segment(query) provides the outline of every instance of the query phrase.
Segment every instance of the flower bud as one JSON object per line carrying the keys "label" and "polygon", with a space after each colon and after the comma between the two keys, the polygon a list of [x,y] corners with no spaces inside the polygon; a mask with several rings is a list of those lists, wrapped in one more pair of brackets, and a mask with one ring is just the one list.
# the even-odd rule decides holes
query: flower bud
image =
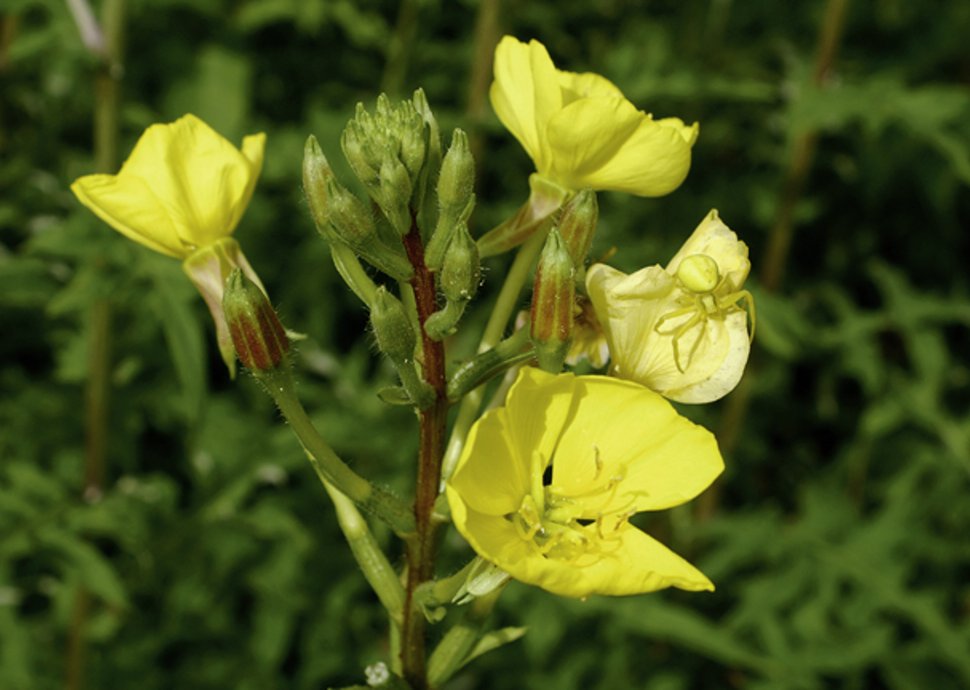
{"label": "flower bud", "polygon": [[437,205],[434,194],[432,193],[442,160],[439,127],[422,89],[417,89],[412,96],[412,104],[417,115],[421,118],[422,134],[425,145],[424,161],[414,185],[414,195],[413,204],[418,224],[423,239],[426,243],[435,225],[437,212]]}
{"label": "flower bud", "polygon": [[437,188],[439,206],[442,212],[456,217],[465,209],[473,192],[474,185],[475,165],[470,149],[467,135],[461,129],[455,129],[451,143],[442,163]]}
{"label": "flower bud", "polygon": [[598,214],[598,207],[596,193],[591,189],[584,189],[576,194],[564,207],[558,225],[559,232],[572,258],[575,267],[582,267],[590,248],[597,224]]}
{"label": "flower bud", "polygon": [[327,216],[329,229],[317,226],[325,237],[334,236],[378,269],[398,280],[407,281],[413,275],[413,270],[401,246],[396,250],[383,242],[379,236],[371,213],[357,197],[331,177],[327,179],[326,191],[328,202],[328,211]]}
{"label": "flower bud", "polygon": [[453,133],[452,143],[442,162],[437,188],[439,213],[434,232],[428,244],[425,254],[425,261],[428,268],[435,271],[440,269],[444,258],[444,254],[459,223],[466,222],[474,206],[474,161],[469,148],[467,135],[458,128]]}
{"label": "flower bud", "polygon": [[396,158],[386,158],[380,168],[380,198],[378,204],[391,225],[399,235],[404,236],[410,231],[411,223],[409,204],[412,192],[410,176],[404,164]]}
{"label": "flower bud", "polygon": [[396,365],[413,363],[417,339],[415,331],[402,303],[382,285],[376,289],[371,312],[371,321],[378,346],[383,353]]}
{"label": "flower bud", "polygon": [[467,304],[474,296],[477,290],[481,274],[477,245],[471,237],[464,223],[460,222],[446,252],[439,275],[439,287],[446,301],[444,307],[430,316],[425,323],[425,331],[432,339],[440,340],[454,332]]}
{"label": "flower bud", "polygon": [[558,230],[553,228],[549,233],[536,270],[531,308],[531,336],[539,364],[544,370],[554,373],[559,373],[570,345],[573,327],[575,288],[575,268],[569,252]]}
{"label": "flower bud", "polygon": [[361,102],[356,105],[355,118],[348,123],[341,136],[341,147],[345,157],[358,179],[368,188],[377,183],[379,178],[378,171],[380,167],[380,156],[375,154],[373,138],[373,119],[365,109]]}
{"label": "flower bud", "polygon": [[462,222],[457,228],[445,254],[439,278],[439,283],[441,291],[447,300],[456,301],[468,301],[473,298],[477,291],[481,276],[480,261],[476,243],[471,237],[466,225]]}
{"label": "flower bud", "polygon": [[236,269],[229,275],[222,303],[223,309],[237,357],[243,365],[257,374],[276,370],[283,361],[290,344],[284,329],[264,292],[245,276],[241,270]]}
{"label": "flower bud", "polygon": [[303,164],[303,184],[311,214],[318,229],[327,227],[329,223],[328,196],[327,189],[328,182],[335,177],[333,172],[315,137],[310,134],[305,145]]}
{"label": "flower bud", "polygon": [[418,375],[414,355],[417,339],[415,329],[401,301],[381,286],[376,289],[371,311],[371,322],[379,348],[391,360],[398,372],[403,388],[411,402],[421,410],[427,407],[435,400],[435,390]]}

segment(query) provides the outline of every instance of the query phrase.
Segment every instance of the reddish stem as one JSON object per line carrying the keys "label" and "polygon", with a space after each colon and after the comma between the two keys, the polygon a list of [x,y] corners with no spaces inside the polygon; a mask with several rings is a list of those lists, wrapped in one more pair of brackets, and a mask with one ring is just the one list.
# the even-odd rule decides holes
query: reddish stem
{"label": "reddish stem", "polygon": [[420,445],[415,504],[416,536],[408,545],[408,568],[401,650],[403,671],[406,679],[417,690],[427,688],[425,642],[425,621],[422,612],[414,606],[414,593],[418,586],[432,578],[435,547],[435,527],[431,518],[435,501],[438,495],[445,438],[447,406],[444,348],[442,342],[430,339],[424,329],[425,322],[438,309],[434,277],[425,265],[423,245],[417,225],[413,222],[411,230],[403,241],[415,274],[411,280],[421,329],[423,359],[421,363],[424,380],[432,386],[436,394],[434,402],[420,413]]}

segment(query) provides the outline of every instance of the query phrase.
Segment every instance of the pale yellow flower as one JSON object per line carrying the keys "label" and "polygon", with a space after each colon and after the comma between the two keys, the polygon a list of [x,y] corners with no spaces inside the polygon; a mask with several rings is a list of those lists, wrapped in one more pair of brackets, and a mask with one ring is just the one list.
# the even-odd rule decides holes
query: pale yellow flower
{"label": "pale yellow flower", "polygon": [[535,39],[526,44],[506,35],[496,49],[494,60],[494,80],[490,92],[492,105],[500,120],[518,140],[533,160],[539,176],[568,190],[586,189],[622,191],[641,196],[659,196],[671,192],[685,179],[690,165],[691,148],[698,134],[698,124],[688,125],[678,118],[654,119],[631,104],[617,87],[602,76],[591,73],[579,74],[556,69],[545,47]]}
{"label": "pale yellow flower", "polygon": [[694,591],[713,590],[713,585],[700,571],[628,521],[635,513],[668,509],[689,501],[710,485],[724,467],[713,435],[682,417],[659,395],[637,384],[601,376],[552,375],[533,368],[523,368],[503,407],[490,410],[473,426],[446,491],[455,526],[480,556],[519,580],[564,596],[583,597],[592,594],[629,595],[673,587]]}
{"label": "pale yellow flower", "polygon": [[231,235],[249,202],[262,167],[265,137],[262,133],[245,137],[240,151],[194,115],[188,114],[170,124],[154,124],[146,130],[117,175],[98,174],[81,177],[70,186],[79,200],[99,217],[128,238],[166,255],[183,259],[199,248]]}
{"label": "pale yellow flower", "polygon": [[743,285],[750,269],[747,246],[720,220],[716,211],[711,211],[666,267],[651,266],[629,275],[603,264],[592,265],[586,275],[587,290],[608,339],[613,375],[638,382],[673,400],[688,403],[710,402],[727,395],[740,381],[750,350],[748,315],[742,303],[753,313],[753,301]]}

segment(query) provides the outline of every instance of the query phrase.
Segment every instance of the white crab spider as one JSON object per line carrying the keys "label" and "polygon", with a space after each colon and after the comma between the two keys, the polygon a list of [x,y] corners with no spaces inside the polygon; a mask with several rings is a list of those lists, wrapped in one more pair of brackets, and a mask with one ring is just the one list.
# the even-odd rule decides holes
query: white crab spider
{"label": "white crab spider", "polygon": [[[724,284],[724,277],[720,275],[717,262],[707,254],[695,254],[684,258],[677,268],[675,278],[691,302],[689,305],[666,314],[658,320],[654,330],[659,334],[672,336],[674,360],[678,370],[682,373],[688,368],[705,334],[709,319],[723,319],[725,315],[745,308],[737,304],[744,299],[751,324],[749,339],[753,339],[756,319],[755,305],[752,294],[746,289],[719,295],[718,291]],[[701,329],[687,353],[686,363],[681,365],[680,339],[698,324]],[[687,319],[665,330],[664,324],[688,315]]]}

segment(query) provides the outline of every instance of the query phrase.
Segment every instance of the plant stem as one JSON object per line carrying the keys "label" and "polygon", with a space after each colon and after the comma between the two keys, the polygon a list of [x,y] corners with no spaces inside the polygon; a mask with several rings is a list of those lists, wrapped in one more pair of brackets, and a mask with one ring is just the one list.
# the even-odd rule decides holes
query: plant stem
{"label": "plant stem", "polygon": [[415,521],[407,506],[390,492],[375,485],[356,473],[337,456],[316,429],[295,394],[289,372],[282,370],[260,373],[259,378],[275,401],[281,412],[307,452],[312,465],[321,481],[328,482],[362,509],[384,521],[399,535],[407,537],[415,533]]}
{"label": "plant stem", "polygon": [[[85,458],[83,498],[92,502],[101,499],[105,474],[111,365],[111,340],[112,306],[109,296],[98,296],[91,305],[88,317],[88,368],[84,394],[85,408]],[[118,120],[125,6],[124,0],[105,0],[102,8],[101,27],[97,26],[89,5],[82,3],[84,15],[91,20],[86,24],[80,22],[78,27],[83,37],[90,33],[92,23],[102,43],[88,46],[101,59],[95,79],[93,130],[95,169],[102,173],[114,173],[118,164]],[[91,605],[91,593],[80,585],[75,594],[67,642],[65,687],[69,690],[80,690],[84,685],[87,623]]]}
{"label": "plant stem", "polygon": [[404,600],[404,592],[398,576],[374,538],[366,521],[352,501],[340,492],[328,482],[324,480],[323,485],[333,502],[339,525],[362,572],[391,618],[393,625],[400,626]]}
{"label": "plant stem", "polygon": [[[520,294],[528,279],[531,270],[544,244],[545,238],[544,233],[537,233],[520,247],[506,277],[488,321],[478,348],[479,353],[492,348],[501,340],[508,322],[519,303]],[[470,427],[477,417],[484,393],[484,386],[480,386],[466,395],[461,402],[444,457],[442,471],[443,480],[447,480],[453,471],[461,452]]]}
{"label": "plant stem", "polygon": [[[762,287],[769,292],[777,292],[783,278],[793,234],[795,210],[804,189],[807,176],[815,157],[818,134],[815,129],[799,132],[793,139],[789,161],[780,195],[776,217],[770,232],[759,276]],[[848,0],[828,0],[818,36],[812,86],[824,89],[834,64],[843,33]],[[724,455],[730,455],[740,436],[751,401],[753,380],[757,372],[757,356],[753,351],[747,373],[736,390],[727,398],[718,434],[719,444]],[[701,521],[711,516],[716,509],[719,498],[719,483],[699,497],[697,515]]]}
{"label": "plant stem", "polygon": [[411,230],[403,241],[415,273],[411,283],[417,309],[422,341],[422,366],[423,378],[435,392],[434,402],[419,413],[420,439],[415,505],[416,537],[408,542],[408,565],[401,647],[402,674],[415,690],[422,690],[428,687],[426,671],[425,632],[426,622],[422,612],[414,600],[414,593],[420,585],[432,578],[435,552],[435,524],[432,519],[435,500],[438,496],[448,408],[446,390],[444,344],[427,336],[424,326],[428,319],[437,309],[437,298],[434,277],[425,265],[423,244],[417,224],[413,222]]}
{"label": "plant stem", "polygon": [[387,57],[381,81],[381,90],[393,99],[399,96],[405,80],[409,59],[409,48],[415,44],[415,37],[418,27],[418,18],[421,0],[401,0],[395,28],[388,45]]}

